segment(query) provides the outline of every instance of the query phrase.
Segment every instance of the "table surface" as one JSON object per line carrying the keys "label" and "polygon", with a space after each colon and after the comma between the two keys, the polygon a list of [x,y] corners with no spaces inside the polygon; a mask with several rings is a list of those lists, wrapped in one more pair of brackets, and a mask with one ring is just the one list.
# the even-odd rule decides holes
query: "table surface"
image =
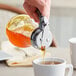
{"label": "table surface", "polygon": [[[0,76],[26,76],[24,75],[30,76],[34,76],[34,74],[33,67],[9,67],[5,64],[6,63],[2,61],[1,63],[0,61]],[[54,49],[49,48],[48,50],[51,54],[52,57],[56,56],[54,57],[60,57],[66,59],[67,63],[71,63],[70,54],[70,50],[67,48],[52,48]],[[76,76],[76,70],[74,70],[73,75],[74,76]]]}

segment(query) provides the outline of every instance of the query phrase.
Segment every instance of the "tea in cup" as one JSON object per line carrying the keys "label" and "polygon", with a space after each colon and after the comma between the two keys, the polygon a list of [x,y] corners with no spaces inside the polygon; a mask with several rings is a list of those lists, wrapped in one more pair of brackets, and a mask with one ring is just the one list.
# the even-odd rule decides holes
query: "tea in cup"
{"label": "tea in cup", "polygon": [[39,58],[41,59],[37,59],[33,61],[33,64],[35,76],[65,76],[65,70],[68,68],[69,69],[68,76],[72,76],[73,71],[73,67],[72,64],[66,64],[66,61],[64,59],[56,58],[44,58],[44,61],[43,58]]}

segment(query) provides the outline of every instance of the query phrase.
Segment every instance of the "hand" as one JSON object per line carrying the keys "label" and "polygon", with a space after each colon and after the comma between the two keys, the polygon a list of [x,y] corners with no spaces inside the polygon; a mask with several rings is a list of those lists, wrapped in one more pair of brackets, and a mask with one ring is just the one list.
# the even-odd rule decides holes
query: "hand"
{"label": "hand", "polygon": [[43,16],[46,16],[49,20],[50,10],[50,0],[25,0],[24,5],[23,3],[24,8],[26,11],[29,16],[30,14],[30,18],[31,17],[37,22],[39,22],[39,18],[36,12],[35,13],[36,9],[40,9],[39,10]]}
{"label": "hand", "polygon": [[[23,3],[24,8],[28,15],[32,18],[37,22],[39,22],[39,18],[36,12],[35,13],[36,9],[40,9],[39,10],[43,16],[46,16],[49,20],[50,12],[50,7],[51,3],[49,2],[52,0],[25,0],[24,5]],[[53,39],[52,43],[51,47],[52,46],[56,47],[56,44],[54,39]]]}

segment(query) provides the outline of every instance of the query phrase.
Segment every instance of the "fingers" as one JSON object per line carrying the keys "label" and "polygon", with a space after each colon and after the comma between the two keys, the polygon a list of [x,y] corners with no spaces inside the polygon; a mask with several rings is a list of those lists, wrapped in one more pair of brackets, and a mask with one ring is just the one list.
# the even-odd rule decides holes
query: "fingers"
{"label": "fingers", "polygon": [[39,16],[38,18],[36,11],[35,13],[36,8],[38,8],[42,14],[42,15],[47,17],[49,20],[50,12],[50,0],[25,0],[24,5],[24,7],[26,11],[31,17],[35,19],[36,22],[39,22]]}
{"label": "fingers", "polygon": [[34,12],[33,14],[33,18],[38,24],[39,22],[39,18],[36,12]]}
{"label": "fingers", "polygon": [[37,22],[39,21],[37,14],[35,12],[36,8],[30,5],[26,2],[23,4],[25,11],[26,9],[27,14]]}
{"label": "fingers", "polygon": [[23,4],[25,10],[29,16],[35,20],[37,22],[39,22],[39,18],[36,12],[35,13],[36,9],[36,8],[30,5],[26,2]]}
{"label": "fingers", "polygon": [[23,5],[26,12],[31,16],[32,14],[31,12],[30,14],[31,6],[27,3],[25,2]]}

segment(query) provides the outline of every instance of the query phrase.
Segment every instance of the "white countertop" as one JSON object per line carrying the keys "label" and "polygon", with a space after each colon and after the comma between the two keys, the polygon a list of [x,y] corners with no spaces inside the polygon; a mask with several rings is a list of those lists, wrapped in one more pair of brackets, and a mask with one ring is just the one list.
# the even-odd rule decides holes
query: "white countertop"
{"label": "white countertop", "polygon": [[[0,76],[34,76],[34,74],[33,67],[10,67],[6,66],[2,61],[0,64]],[[73,75],[74,76],[76,76],[76,70],[74,70]]]}
{"label": "white countertop", "polygon": [[[0,76],[34,76],[33,67],[9,67],[4,62],[0,62]],[[53,48],[53,49],[50,48],[50,49],[47,50],[50,51],[51,54],[52,54],[52,56],[57,56],[57,57],[65,58],[69,64],[70,63],[70,50],[66,48],[64,49],[63,48]],[[73,76],[76,76],[76,70],[74,70]],[[59,52],[57,52],[58,50]],[[64,55],[63,53],[65,53]],[[54,53],[53,52],[54,52]],[[57,53],[56,52],[57,52]],[[53,54],[52,53],[53,53]],[[65,55],[65,56],[64,56]]]}

